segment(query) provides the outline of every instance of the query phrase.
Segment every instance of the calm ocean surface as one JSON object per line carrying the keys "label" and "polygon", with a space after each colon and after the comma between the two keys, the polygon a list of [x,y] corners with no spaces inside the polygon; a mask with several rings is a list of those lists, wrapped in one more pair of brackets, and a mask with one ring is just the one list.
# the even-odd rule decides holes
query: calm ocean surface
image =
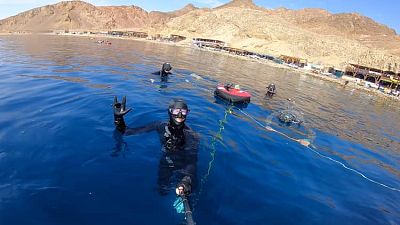
{"label": "calm ocean surface", "polygon": [[[133,127],[168,118],[167,107],[171,98],[182,97],[187,101],[191,110],[186,123],[201,136],[197,173],[199,182],[191,199],[194,220],[200,225],[211,224],[263,225],[270,224],[400,224],[400,119],[400,104],[302,75],[257,63],[193,49],[133,41],[113,40],[111,46],[96,44],[88,38],[46,36],[42,37],[0,36],[0,225],[32,224],[36,225],[109,224],[182,224],[184,216],[177,213],[173,205],[176,198],[173,190],[164,197],[157,192],[158,165],[161,154],[158,136],[155,132],[125,137],[122,150],[116,148],[117,141],[113,137],[114,128],[111,104],[114,96],[127,96],[128,106],[135,109],[126,116],[126,122]],[[311,138],[313,147],[308,148],[279,134],[270,132],[263,128],[273,113],[286,108],[287,98],[295,99],[296,109],[303,113],[305,122],[303,127],[285,127],[272,118],[272,127],[288,136],[298,139]],[[232,108],[215,99],[212,92],[218,82],[236,82],[253,94],[252,101],[245,109]],[[159,69],[165,60],[172,63],[174,73],[167,82],[161,82],[158,76],[150,74]],[[277,85],[278,93],[273,99],[265,97],[265,87],[272,82]]]}

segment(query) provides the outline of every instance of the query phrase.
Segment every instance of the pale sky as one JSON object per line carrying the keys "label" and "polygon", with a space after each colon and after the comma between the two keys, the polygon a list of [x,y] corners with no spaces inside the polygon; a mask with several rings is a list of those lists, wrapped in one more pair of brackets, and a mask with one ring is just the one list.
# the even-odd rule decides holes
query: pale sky
{"label": "pale sky", "polygon": [[[352,12],[356,12],[369,17],[380,23],[387,25],[396,30],[399,35],[400,31],[400,0],[312,0],[253,0],[256,5],[266,8],[273,8],[284,7],[292,9],[311,8],[323,8],[333,13]],[[97,6],[112,5],[136,5],[148,11],[170,11],[179,9],[190,3],[191,3],[198,7],[215,7],[230,1],[228,0],[144,0],[88,0],[87,2]],[[39,0],[35,1],[25,0],[0,0],[0,19],[15,15],[33,8],[56,3],[61,1],[53,0]]]}

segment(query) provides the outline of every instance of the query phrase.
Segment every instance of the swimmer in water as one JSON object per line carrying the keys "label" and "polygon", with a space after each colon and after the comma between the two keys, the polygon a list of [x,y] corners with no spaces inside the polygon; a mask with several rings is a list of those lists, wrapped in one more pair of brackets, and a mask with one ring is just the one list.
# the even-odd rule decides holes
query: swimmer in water
{"label": "swimmer in water", "polygon": [[277,113],[277,117],[279,120],[281,122],[287,125],[295,124],[299,125],[303,123],[304,120],[303,119],[302,115],[296,110],[294,110],[294,103],[295,103],[292,99],[288,98],[287,101],[288,99],[289,104],[287,105],[285,110],[282,110]]}
{"label": "swimmer in water", "polygon": [[122,142],[122,136],[138,135],[149,132],[156,132],[160,138],[162,155],[159,162],[158,181],[158,187],[161,195],[167,195],[171,182],[174,178],[178,180],[175,191],[177,195],[182,195],[189,196],[195,186],[196,180],[197,156],[199,142],[199,135],[186,125],[186,119],[190,111],[187,104],[181,99],[175,99],[170,102],[168,109],[169,121],[165,122],[153,122],[144,126],[136,127],[128,127],[125,122],[124,117],[130,110],[126,108],[126,100],[125,96],[120,104],[115,96],[113,105],[114,109],[114,122],[116,130],[118,142]]}
{"label": "swimmer in water", "polygon": [[276,95],[276,88],[275,84],[271,83],[273,84],[269,84],[267,87],[267,91],[266,95],[272,97],[275,93]]}

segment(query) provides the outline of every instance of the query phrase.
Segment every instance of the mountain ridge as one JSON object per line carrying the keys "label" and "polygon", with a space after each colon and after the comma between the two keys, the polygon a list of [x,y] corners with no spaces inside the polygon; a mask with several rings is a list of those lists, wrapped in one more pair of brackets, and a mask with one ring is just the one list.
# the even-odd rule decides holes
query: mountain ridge
{"label": "mountain ridge", "polygon": [[217,7],[214,9],[220,9],[232,7],[248,8],[251,9],[263,9],[263,8],[256,6],[254,2],[251,0],[232,0],[232,1]]}

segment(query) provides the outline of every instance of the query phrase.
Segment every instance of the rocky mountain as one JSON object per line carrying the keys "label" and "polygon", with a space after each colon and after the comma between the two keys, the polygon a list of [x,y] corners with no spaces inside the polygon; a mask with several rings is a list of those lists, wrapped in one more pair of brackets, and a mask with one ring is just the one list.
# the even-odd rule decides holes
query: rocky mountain
{"label": "rocky mountain", "polygon": [[310,31],[331,35],[350,35],[354,36],[361,35],[396,35],[396,32],[392,29],[384,25],[377,23],[369,18],[356,13],[346,13],[334,14],[322,9],[312,9],[292,10],[281,8],[280,9],[269,11],[270,14],[279,16],[290,22]]}
{"label": "rocky mountain", "polygon": [[382,59],[388,63],[400,62],[399,53],[400,44],[399,38],[394,31],[386,26],[377,23],[369,18],[356,14],[334,14],[322,9],[314,9],[292,10],[282,8],[274,10],[255,8],[251,1],[243,1],[237,0],[222,6],[206,12],[193,11],[179,17],[173,18],[167,25],[163,32],[170,33],[174,32],[189,37],[200,35],[207,38],[216,38],[227,42],[232,47],[277,55],[283,54],[305,58],[312,62],[328,64],[343,67],[346,62],[353,62],[382,68]]}
{"label": "rocky mountain", "polygon": [[147,31],[153,31],[153,33],[157,33],[158,30],[163,29],[165,23],[166,23],[172,18],[181,16],[191,11],[199,9],[192,4],[187,5],[181,9],[170,12],[168,12],[152,11],[148,13],[148,20],[146,24],[147,24]]}
{"label": "rocky mountain", "polygon": [[98,7],[82,1],[64,1],[53,5],[49,5],[37,8],[21,13],[17,15],[0,21],[0,30],[7,31],[34,31],[57,30],[99,30],[122,29],[143,28],[151,25],[164,23],[174,17],[180,16],[197,8],[190,4],[179,10],[167,13],[161,12],[148,12],[137,6],[106,6]]}
{"label": "rocky mountain", "polygon": [[263,8],[256,6],[252,0],[232,0],[232,1],[220,6],[215,8],[216,9],[232,8],[238,8],[255,9],[262,10]]}
{"label": "rocky mountain", "polygon": [[170,12],[167,14],[173,15],[175,17],[181,16],[185,14],[194,10],[200,9],[196,7],[192,4],[189,4],[187,5],[183,8],[175,11]]}
{"label": "rocky mountain", "polygon": [[1,21],[0,22],[0,30],[23,31],[52,30],[71,29],[69,30],[90,29],[107,29],[133,27],[143,27],[148,19],[148,13],[144,10],[135,6],[119,6],[97,7],[85,2],[79,1],[66,1],[53,5],[49,5],[27,11]]}
{"label": "rocky mountain", "polygon": [[309,61],[339,66],[349,62],[353,62],[381,68],[383,59],[400,65],[400,38],[393,29],[378,23],[367,17],[354,13],[333,14],[323,9],[311,9],[293,10],[282,8],[272,10],[259,7],[251,0],[234,0],[226,4],[212,9],[200,9],[190,4],[179,10],[168,12],[148,12],[137,6],[117,6],[97,7],[81,1],[69,1],[37,8],[0,21],[0,31],[25,31],[48,30],[139,30],[151,33],[170,34],[180,34],[189,38],[198,37],[217,39],[227,42],[230,46],[258,52],[276,55],[285,54],[308,59]]}

